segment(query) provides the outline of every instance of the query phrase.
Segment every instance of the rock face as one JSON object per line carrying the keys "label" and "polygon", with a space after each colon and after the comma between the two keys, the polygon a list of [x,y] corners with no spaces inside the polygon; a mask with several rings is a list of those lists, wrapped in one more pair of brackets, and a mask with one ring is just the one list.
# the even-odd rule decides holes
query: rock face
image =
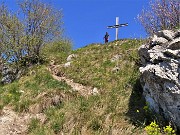
{"label": "rock face", "polygon": [[143,45],[139,48],[139,53],[141,61],[141,67],[139,68],[141,73],[141,83],[143,87],[143,94],[151,109],[163,116],[174,125],[179,129],[180,129],[180,34],[179,29],[177,32],[167,31],[169,30],[165,30],[157,33],[153,38],[149,44]]}

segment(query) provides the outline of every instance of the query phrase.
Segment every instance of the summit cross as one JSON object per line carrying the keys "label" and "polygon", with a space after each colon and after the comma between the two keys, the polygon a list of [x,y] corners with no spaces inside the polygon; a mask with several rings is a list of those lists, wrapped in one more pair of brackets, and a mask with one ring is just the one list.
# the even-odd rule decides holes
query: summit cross
{"label": "summit cross", "polygon": [[123,24],[119,24],[119,17],[116,17],[116,24],[112,26],[107,26],[107,28],[116,28],[116,36],[115,40],[119,39],[118,38],[118,31],[119,27],[128,26],[128,23]]}

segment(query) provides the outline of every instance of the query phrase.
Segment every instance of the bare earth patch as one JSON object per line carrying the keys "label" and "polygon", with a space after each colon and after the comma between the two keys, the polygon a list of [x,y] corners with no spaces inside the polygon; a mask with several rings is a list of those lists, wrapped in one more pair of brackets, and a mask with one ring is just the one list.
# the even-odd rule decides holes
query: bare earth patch
{"label": "bare earth patch", "polygon": [[2,111],[2,114],[0,116],[0,135],[26,135],[27,133],[28,123],[30,122],[31,118],[35,118],[40,119],[41,122],[44,122],[46,118],[44,114],[35,114],[25,113],[21,113],[19,114],[13,111],[12,108],[8,107],[4,107]]}
{"label": "bare earth patch", "polygon": [[74,91],[76,91],[83,96],[88,97],[86,96],[98,94],[99,93],[97,89],[98,88],[94,88],[89,86],[85,86],[79,83],[72,82],[74,81],[71,79],[66,78],[65,76],[61,76],[61,75],[58,70],[57,68],[61,66],[58,65],[49,65],[51,66],[47,69],[52,73],[53,78],[59,81],[65,81],[67,84],[71,86]]}

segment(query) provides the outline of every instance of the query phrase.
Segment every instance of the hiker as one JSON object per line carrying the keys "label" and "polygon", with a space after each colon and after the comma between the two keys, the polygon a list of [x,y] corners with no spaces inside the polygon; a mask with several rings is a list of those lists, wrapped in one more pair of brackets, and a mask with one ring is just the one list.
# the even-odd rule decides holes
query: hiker
{"label": "hiker", "polygon": [[106,31],[105,37],[104,35],[105,43],[108,43],[109,37],[109,35]]}

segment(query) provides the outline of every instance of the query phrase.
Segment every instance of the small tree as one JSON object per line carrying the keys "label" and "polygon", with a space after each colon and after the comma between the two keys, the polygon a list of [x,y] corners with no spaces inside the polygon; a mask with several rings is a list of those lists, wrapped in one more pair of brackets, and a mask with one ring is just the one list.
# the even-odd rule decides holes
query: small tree
{"label": "small tree", "polygon": [[[11,65],[13,63],[12,62],[17,63],[22,60],[26,55],[26,60],[29,59],[37,59],[37,61],[40,57],[40,51],[42,47],[43,46],[48,42],[60,37],[62,33],[62,12],[54,9],[51,6],[41,2],[40,0],[22,0],[18,3],[20,7],[20,15],[16,14],[12,14],[4,4],[3,3],[0,7],[0,51],[1,55],[3,58],[3,60],[7,61],[11,60]],[[20,16],[22,17],[17,17]]]}
{"label": "small tree", "polygon": [[172,29],[176,29],[180,27],[180,1],[178,0],[153,0],[149,3],[149,7],[147,9],[143,9],[141,14],[139,16],[138,14],[138,19],[144,27],[147,33],[151,35],[156,32],[160,30],[169,29],[174,30]]}
{"label": "small tree", "polygon": [[23,67],[37,63],[40,60],[42,47],[51,41],[55,41],[61,37],[62,33],[62,12],[54,9],[51,6],[41,2],[40,0],[19,0],[18,4],[21,12],[17,13],[13,13],[8,10],[4,3],[0,5],[0,61],[0,68],[2,69],[2,63],[6,63],[9,67],[13,69],[12,75],[15,80],[17,74]]}
{"label": "small tree", "polygon": [[43,45],[51,40],[60,36],[62,32],[62,30],[60,26],[62,26],[62,15],[61,11],[57,11],[54,9],[49,5],[42,3],[38,0],[24,0],[20,3],[19,4],[25,17],[24,19],[26,19],[24,21],[26,41],[25,46],[26,46],[27,54],[32,57],[39,57],[40,53],[40,50]]}
{"label": "small tree", "polygon": [[7,8],[3,3],[0,7],[0,51],[1,57],[3,61],[8,61],[10,60],[14,62],[18,62],[15,60],[21,60],[22,58],[22,53],[24,42],[23,44],[23,40],[24,34],[23,33],[24,27],[22,23],[21,23],[15,14],[11,15]]}

